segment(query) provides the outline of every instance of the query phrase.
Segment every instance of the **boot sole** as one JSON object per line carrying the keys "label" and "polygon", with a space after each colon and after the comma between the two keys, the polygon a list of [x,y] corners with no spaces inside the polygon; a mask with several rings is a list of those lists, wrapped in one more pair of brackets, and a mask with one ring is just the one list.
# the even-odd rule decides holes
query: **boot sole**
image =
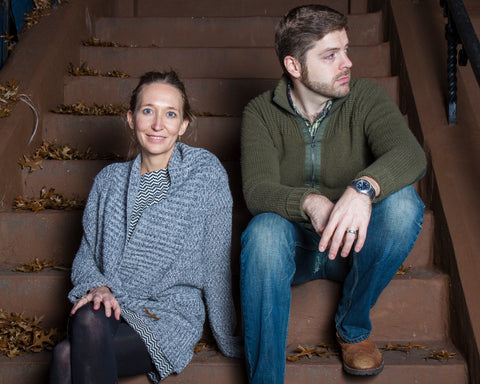
{"label": "boot sole", "polygon": [[382,360],[381,364],[378,368],[361,370],[363,369],[357,369],[350,367],[344,363],[343,364],[343,368],[348,374],[358,376],[371,376],[376,375],[382,372],[384,367],[384,361]]}

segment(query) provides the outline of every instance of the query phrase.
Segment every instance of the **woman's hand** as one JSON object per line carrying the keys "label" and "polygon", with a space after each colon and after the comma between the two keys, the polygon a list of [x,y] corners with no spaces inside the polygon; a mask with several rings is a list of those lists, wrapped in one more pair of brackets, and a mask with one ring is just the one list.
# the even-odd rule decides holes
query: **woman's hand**
{"label": "woman's hand", "polygon": [[119,321],[121,310],[118,302],[108,287],[97,287],[91,289],[88,293],[75,303],[70,313],[72,315],[74,315],[78,309],[90,302],[93,302],[93,306],[94,310],[98,310],[103,302],[105,309],[105,313],[106,317],[110,317],[113,309],[115,318]]}

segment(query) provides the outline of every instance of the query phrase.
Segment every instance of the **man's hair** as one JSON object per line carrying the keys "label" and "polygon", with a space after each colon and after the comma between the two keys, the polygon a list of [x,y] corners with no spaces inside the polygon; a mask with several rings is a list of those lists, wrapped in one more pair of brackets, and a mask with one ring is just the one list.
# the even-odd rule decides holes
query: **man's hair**
{"label": "man's hair", "polygon": [[305,61],[305,56],[308,50],[319,40],[332,31],[347,29],[347,17],[339,12],[326,6],[320,5],[307,5],[294,8],[287,13],[279,22],[276,27],[275,34],[275,49],[284,73],[288,74],[284,64],[284,57],[291,56],[298,60],[303,67]]}

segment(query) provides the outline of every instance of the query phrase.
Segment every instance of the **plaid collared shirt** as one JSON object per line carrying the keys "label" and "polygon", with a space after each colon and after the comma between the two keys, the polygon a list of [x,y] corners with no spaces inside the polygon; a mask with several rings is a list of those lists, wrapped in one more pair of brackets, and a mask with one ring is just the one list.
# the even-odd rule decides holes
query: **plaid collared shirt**
{"label": "plaid collared shirt", "polygon": [[291,94],[291,86],[289,82],[287,89],[287,95],[289,102],[296,113],[299,116],[303,119],[312,137],[315,136],[319,126],[330,110],[332,105],[332,100],[328,100],[323,110],[319,114],[316,118],[314,122],[312,123],[301,114],[296,106],[293,101]]}

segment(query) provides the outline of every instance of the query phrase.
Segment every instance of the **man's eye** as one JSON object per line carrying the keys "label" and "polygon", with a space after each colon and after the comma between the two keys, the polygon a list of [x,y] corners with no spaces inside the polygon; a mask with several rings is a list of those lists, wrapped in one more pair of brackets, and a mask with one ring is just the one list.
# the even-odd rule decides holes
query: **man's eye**
{"label": "man's eye", "polygon": [[145,108],[143,111],[144,114],[151,114],[152,112],[153,111],[149,108]]}
{"label": "man's eye", "polygon": [[176,115],[176,113],[174,112],[167,112],[167,116],[170,117],[175,117]]}

